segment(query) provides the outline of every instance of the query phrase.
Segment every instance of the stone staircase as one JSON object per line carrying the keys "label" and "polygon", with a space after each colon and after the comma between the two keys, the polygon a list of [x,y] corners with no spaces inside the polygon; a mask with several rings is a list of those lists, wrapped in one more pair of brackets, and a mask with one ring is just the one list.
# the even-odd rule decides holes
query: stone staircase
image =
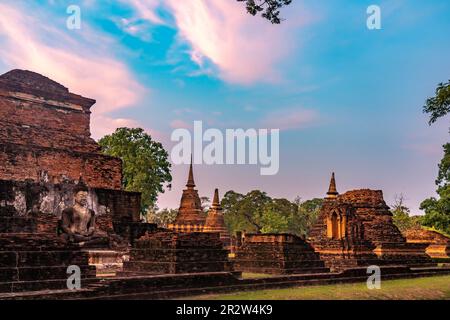
{"label": "stone staircase", "polygon": [[[228,272],[196,273],[197,274],[154,275],[127,277],[110,278],[91,283],[80,290],[48,290],[44,291],[0,294],[0,299],[69,299],[74,300],[81,299],[85,300],[98,299],[166,299],[216,293],[243,291],[318,285],[365,282],[368,276],[365,268],[354,268],[338,273],[329,273],[284,275],[255,279],[240,279]],[[383,280],[406,278],[424,277],[450,274],[450,268],[427,267],[417,268],[410,268],[403,265],[395,266],[381,267],[381,275]]]}

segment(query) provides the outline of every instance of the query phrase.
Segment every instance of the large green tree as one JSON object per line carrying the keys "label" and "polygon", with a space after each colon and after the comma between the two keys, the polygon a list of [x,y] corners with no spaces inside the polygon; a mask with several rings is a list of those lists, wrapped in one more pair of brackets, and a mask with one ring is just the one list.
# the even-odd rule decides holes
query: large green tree
{"label": "large green tree", "polygon": [[[448,233],[450,232],[450,143],[443,145],[444,155],[438,167],[438,175],[436,181],[438,198],[432,197],[427,199],[422,202],[420,208],[425,211],[425,215],[422,219],[422,224]],[[423,109],[425,113],[430,115],[429,123],[430,125],[446,115],[450,112],[450,80],[449,82],[439,84],[435,92],[435,96],[428,99]]]}
{"label": "large green tree", "polygon": [[248,13],[254,16],[260,13],[262,17],[268,20],[274,24],[280,24],[282,19],[279,17],[280,13],[280,9],[284,6],[291,4],[292,0],[236,0],[239,2],[245,2],[246,8]]}
{"label": "large green tree", "polygon": [[289,222],[287,217],[283,215],[279,212],[275,211],[270,208],[266,208],[263,213],[261,219],[262,224],[261,233],[283,233],[287,232],[288,228],[288,224]]}
{"label": "large green tree", "polygon": [[172,181],[171,170],[171,165],[168,159],[168,153],[163,147],[161,143],[154,141],[142,128],[127,128],[123,127],[117,129],[113,134],[104,136],[99,142],[103,152],[108,155],[121,158],[123,162],[122,179],[123,188],[127,191],[141,192],[142,196],[141,203],[141,210],[144,215],[149,207],[154,207],[159,193],[163,193],[165,185]]}
{"label": "large green tree", "polygon": [[231,190],[226,193],[222,199],[221,205],[224,210],[224,219],[231,233],[233,234],[237,231],[243,231],[260,233],[263,227],[262,220],[262,216],[264,212],[266,204],[270,203],[271,199],[265,192],[254,190],[244,195],[235,192]]}

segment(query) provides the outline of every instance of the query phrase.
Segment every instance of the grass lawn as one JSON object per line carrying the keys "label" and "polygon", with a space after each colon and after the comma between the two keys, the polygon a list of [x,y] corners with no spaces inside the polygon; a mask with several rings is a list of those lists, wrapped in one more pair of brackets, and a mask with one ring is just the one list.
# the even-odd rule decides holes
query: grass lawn
{"label": "grass lawn", "polygon": [[400,299],[431,299],[435,300],[440,299],[446,299],[450,300],[450,276],[438,276],[434,277],[429,277],[409,279],[391,280],[386,280],[381,282],[381,289],[377,289],[369,290],[365,283],[345,284],[302,287],[253,291],[224,294],[215,294],[192,297],[190,299],[209,300],[312,300],[329,299],[333,300],[348,299],[354,300],[383,299],[389,300]]}

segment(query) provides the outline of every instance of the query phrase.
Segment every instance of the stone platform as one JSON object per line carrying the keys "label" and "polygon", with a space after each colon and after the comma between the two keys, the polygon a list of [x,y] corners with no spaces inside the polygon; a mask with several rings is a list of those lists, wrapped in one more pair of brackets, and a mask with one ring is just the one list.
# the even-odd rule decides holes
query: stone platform
{"label": "stone platform", "polygon": [[235,269],[244,272],[276,274],[311,273],[321,273],[330,271],[325,266],[324,262],[320,260],[319,254],[315,253],[312,247],[305,241],[295,235],[285,234],[246,234],[242,245],[236,249],[234,264]]}
{"label": "stone platform", "polygon": [[418,227],[419,228],[413,228],[403,233],[406,238],[408,243],[417,243],[426,245],[426,252],[430,257],[438,259],[450,259],[450,238],[436,231]]}
{"label": "stone platform", "polygon": [[223,246],[218,233],[177,233],[163,229],[157,232],[148,233],[135,242],[134,246],[130,252],[130,260],[124,263],[124,272],[135,274],[141,273],[166,274],[209,272],[231,271],[232,267],[227,258],[228,252]]}
{"label": "stone platform", "polygon": [[[240,292],[248,290],[256,290],[332,284],[347,283],[366,283],[367,279],[366,268],[354,268],[341,272],[335,273],[303,274],[271,276],[266,278],[242,279],[229,272],[222,272],[137,276],[109,278],[96,283],[85,286],[80,290],[45,290],[36,292],[0,293],[0,300],[9,299],[31,299],[46,300],[50,299],[91,300],[138,299],[165,299],[217,293],[234,292]],[[403,266],[381,267],[381,279],[385,280],[434,276],[450,274],[450,268],[411,268]]]}
{"label": "stone platform", "polygon": [[126,251],[119,251],[100,249],[83,249],[82,251],[87,253],[89,265],[95,267],[97,277],[112,277],[123,271],[123,262],[129,260],[129,253]]}
{"label": "stone platform", "polygon": [[71,265],[76,265],[80,267],[82,285],[90,282],[90,280],[95,279],[95,267],[89,266],[88,255],[76,247],[72,247],[65,244],[60,241],[52,235],[35,233],[31,234],[24,233],[18,234],[0,234],[0,292],[16,292],[55,289],[67,289],[67,279],[71,275],[67,273],[67,268]]}

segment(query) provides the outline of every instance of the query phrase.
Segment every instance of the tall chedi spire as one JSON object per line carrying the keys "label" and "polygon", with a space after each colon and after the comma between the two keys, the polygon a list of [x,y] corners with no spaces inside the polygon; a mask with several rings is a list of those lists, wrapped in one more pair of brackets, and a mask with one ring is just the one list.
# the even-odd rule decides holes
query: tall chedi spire
{"label": "tall chedi spire", "polygon": [[187,185],[186,183],[186,187],[190,188],[194,188],[195,186],[194,178],[193,173],[193,163],[192,156],[191,154],[191,159],[189,171]]}
{"label": "tall chedi spire", "polygon": [[211,208],[220,209],[221,209],[219,199],[218,189],[216,187],[214,194],[213,201],[211,207]]}
{"label": "tall chedi spire", "polygon": [[326,199],[335,199],[339,193],[337,192],[335,178],[335,174],[333,171],[331,178],[329,188],[326,197]]}
{"label": "tall chedi spire", "polygon": [[222,210],[219,199],[218,189],[216,187],[214,194],[213,200],[206,219],[204,230],[204,232],[214,232],[220,234],[220,238],[226,248],[231,245],[230,235],[226,227]]}
{"label": "tall chedi spire", "polygon": [[202,209],[201,202],[198,192],[195,188],[195,184],[194,180],[192,154],[191,157],[191,161],[189,169],[188,178],[186,186],[187,188],[183,190],[183,192],[180,203],[179,211],[176,219],[174,224],[181,225],[190,225],[198,227],[203,227],[205,219],[202,213]]}

